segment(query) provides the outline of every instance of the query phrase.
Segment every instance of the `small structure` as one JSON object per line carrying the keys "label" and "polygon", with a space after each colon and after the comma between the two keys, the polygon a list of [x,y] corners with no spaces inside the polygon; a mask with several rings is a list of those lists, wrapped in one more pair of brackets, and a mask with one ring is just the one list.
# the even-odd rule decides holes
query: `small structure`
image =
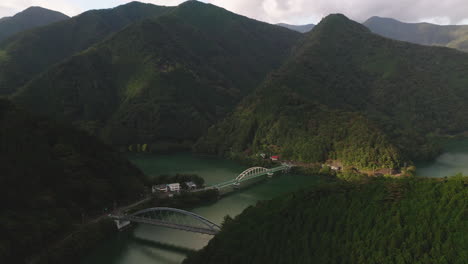
{"label": "small structure", "polygon": [[273,161],[278,161],[280,157],[278,156],[271,156],[271,158],[269,158]]}
{"label": "small structure", "polygon": [[330,168],[335,171],[337,171],[341,170],[341,167],[337,166],[335,166],[331,165]]}
{"label": "small structure", "polygon": [[152,188],[152,193],[161,192],[167,192],[167,185],[165,184],[161,184],[163,185],[153,185]]}
{"label": "small structure", "polygon": [[171,184],[167,184],[167,187],[168,191],[173,192],[180,192],[180,183],[173,183]]}
{"label": "small structure", "polygon": [[185,182],[186,187],[187,185],[188,190],[193,190],[197,189],[197,186],[194,182],[190,181],[189,182]]}
{"label": "small structure", "polygon": [[265,153],[261,153],[258,155],[264,159],[266,158],[266,154]]}

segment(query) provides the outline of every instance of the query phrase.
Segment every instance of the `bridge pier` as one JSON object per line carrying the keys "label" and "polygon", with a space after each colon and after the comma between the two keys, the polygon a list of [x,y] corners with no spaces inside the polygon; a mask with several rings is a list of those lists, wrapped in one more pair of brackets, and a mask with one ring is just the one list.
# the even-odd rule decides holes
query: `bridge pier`
{"label": "bridge pier", "polygon": [[126,220],[122,220],[118,219],[113,221],[117,224],[116,225],[118,230],[121,230],[126,228],[130,226],[131,225],[131,221]]}

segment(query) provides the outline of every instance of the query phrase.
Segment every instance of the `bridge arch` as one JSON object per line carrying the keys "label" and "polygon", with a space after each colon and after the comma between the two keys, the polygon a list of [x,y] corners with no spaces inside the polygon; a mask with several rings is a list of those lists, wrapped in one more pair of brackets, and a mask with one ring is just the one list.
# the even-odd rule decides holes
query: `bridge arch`
{"label": "bridge arch", "polygon": [[262,167],[253,167],[244,171],[236,177],[235,182],[238,183],[243,179],[246,177],[254,175],[261,173],[265,173],[270,171],[269,169]]}
{"label": "bridge arch", "polygon": [[197,214],[187,211],[179,209],[166,207],[157,207],[153,208],[150,208],[138,211],[130,215],[118,217],[119,220],[125,220],[133,222],[156,225],[165,227],[193,232],[213,235],[219,232],[221,228],[220,226],[205,218]]}

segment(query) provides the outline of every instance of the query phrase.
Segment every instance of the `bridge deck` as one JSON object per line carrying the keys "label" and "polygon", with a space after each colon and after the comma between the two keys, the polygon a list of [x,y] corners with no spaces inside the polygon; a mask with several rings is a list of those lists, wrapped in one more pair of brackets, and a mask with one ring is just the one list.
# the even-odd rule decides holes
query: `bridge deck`
{"label": "bridge deck", "polygon": [[[266,171],[262,172],[252,175],[246,177],[240,180],[239,183],[253,179],[262,176],[272,173],[285,170],[290,168],[290,166],[286,165],[282,165],[277,167],[269,169]],[[228,181],[204,188],[205,189],[197,190],[199,191],[216,188],[219,189],[225,188],[235,184],[238,181],[235,179]]]}
{"label": "bridge deck", "polygon": [[175,229],[192,232],[211,235],[214,235],[218,233],[218,232],[219,231],[206,228],[196,227],[185,225],[172,223],[155,219],[151,219],[147,218],[131,216],[110,216],[115,220],[124,221],[128,221],[132,222],[152,225],[170,228]]}
{"label": "bridge deck", "polygon": [[187,231],[211,235],[214,235],[219,232],[217,231],[206,228],[203,228],[184,225],[180,224],[176,224],[168,222],[140,217],[124,217],[120,220],[125,220],[133,222],[147,224],[165,227]]}

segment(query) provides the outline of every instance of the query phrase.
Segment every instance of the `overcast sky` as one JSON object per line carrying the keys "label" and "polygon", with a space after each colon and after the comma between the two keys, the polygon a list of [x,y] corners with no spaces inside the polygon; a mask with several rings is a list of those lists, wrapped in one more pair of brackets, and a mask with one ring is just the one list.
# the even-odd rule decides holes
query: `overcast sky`
{"label": "overcast sky", "polygon": [[[439,24],[468,24],[468,0],[202,0],[225,8],[231,11],[256,19],[272,23],[284,22],[294,24],[318,23],[321,18],[331,13],[342,13],[354,20],[361,22],[372,16],[392,17],[405,22],[427,22]],[[90,9],[110,8],[132,1],[126,0],[0,0],[0,17],[10,16],[30,6],[40,6],[62,12],[68,15],[73,16]],[[181,0],[141,0],[145,2],[161,5],[176,5],[185,1]]]}

